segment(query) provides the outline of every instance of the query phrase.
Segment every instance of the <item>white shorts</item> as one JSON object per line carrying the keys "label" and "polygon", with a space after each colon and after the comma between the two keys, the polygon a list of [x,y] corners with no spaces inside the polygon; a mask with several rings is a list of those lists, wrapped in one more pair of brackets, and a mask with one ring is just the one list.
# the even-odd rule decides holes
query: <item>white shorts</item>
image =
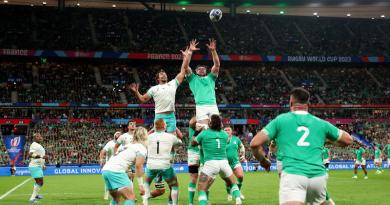
{"label": "white shorts", "polygon": [[278,173],[281,174],[282,172],[283,167],[282,166],[282,161],[277,160],[276,163]]}
{"label": "white shorts", "polygon": [[233,170],[235,170],[237,168],[241,167],[242,169],[242,167],[241,163],[238,163],[234,165]]}
{"label": "white shorts", "polygon": [[326,199],[326,195],[327,175],[317,177],[309,178],[305,176],[290,174],[282,172],[280,181],[279,194],[279,205],[291,201],[297,201],[301,202],[305,204],[315,205],[319,205],[323,203]]}
{"label": "white shorts", "polygon": [[323,162],[323,164],[329,164],[330,162],[330,160],[328,159],[324,159]]}
{"label": "white shorts", "polygon": [[381,158],[379,159],[374,159],[374,163],[382,163],[382,159]]}
{"label": "white shorts", "polygon": [[209,160],[211,161],[206,161],[204,165],[201,170],[201,172],[202,172],[208,176],[214,178],[219,174],[222,178],[226,178],[232,175],[233,173],[232,169],[231,169],[227,160]]}
{"label": "white shorts", "polygon": [[200,164],[200,156],[199,152],[190,151],[189,149],[188,154],[188,166],[196,165],[199,166]]}
{"label": "white shorts", "polygon": [[196,105],[196,120],[198,121],[208,119],[212,116],[211,115],[215,114],[219,115],[219,111],[217,105]]}
{"label": "white shorts", "polygon": [[366,161],[363,157],[362,161],[357,160],[355,161],[355,165],[361,165],[365,166],[366,165]]}

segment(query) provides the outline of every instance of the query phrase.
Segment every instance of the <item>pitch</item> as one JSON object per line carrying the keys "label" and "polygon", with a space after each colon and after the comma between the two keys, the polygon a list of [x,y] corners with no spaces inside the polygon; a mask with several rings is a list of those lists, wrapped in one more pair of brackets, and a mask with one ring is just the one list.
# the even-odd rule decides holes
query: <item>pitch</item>
{"label": "pitch", "polygon": [[[351,169],[350,171],[330,171],[330,176],[328,184],[328,189],[332,197],[338,205],[354,205],[358,204],[373,205],[388,205],[388,193],[390,185],[390,171],[386,170],[382,175],[376,175],[374,170],[369,171],[369,179],[364,181],[362,172],[359,172],[359,179],[355,180],[351,178],[353,174]],[[48,204],[85,205],[106,205],[110,203],[103,200],[103,178],[99,175],[86,175],[82,176],[46,176],[44,188],[41,193],[44,197],[39,204],[44,205]],[[246,198],[242,203],[246,205],[257,205],[261,204],[270,205],[274,205],[278,204],[278,175],[274,172],[268,173],[260,172],[258,173],[246,173],[244,181],[243,192]],[[2,199],[0,201],[1,205],[29,204],[28,202],[34,180],[29,180],[23,185]],[[217,178],[215,185],[211,187],[210,198],[212,204],[226,205],[233,203],[227,201],[227,197],[224,184],[221,179]],[[30,178],[28,177],[0,177],[0,197],[13,188]],[[178,174],[180,186],[179,204],[188,204],[187,199],[187,187],[189,178],[187,174]],[[167,205],[167,193],[163,196],[149,201],[151,205]],[[137,196],[137,200],[141,201],[141,197]]]}

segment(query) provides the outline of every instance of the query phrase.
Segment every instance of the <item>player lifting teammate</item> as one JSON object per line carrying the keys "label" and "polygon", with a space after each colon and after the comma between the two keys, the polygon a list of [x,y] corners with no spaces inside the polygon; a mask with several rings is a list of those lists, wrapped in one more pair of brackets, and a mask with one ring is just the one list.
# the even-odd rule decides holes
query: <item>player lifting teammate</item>
{"label": "player lifting teammate", "polygon": [[192,139],[192,145],[195,146],[200,145],[204,155],[204,159],[205,163],[201,170],[198,185],[199,205],[207,205],[208,199],[206,193],[211,186],[214,181],[216,176],[219,175],[226,181],[231,188],[231,192],[234,196],[236,205],[241,205],[240,191],[237,185],[231,168],[227,159],[226,148],[228,141],[228,137],[227,133],[222,130],[222,122],[221,118],[217,115],[212,115],[209,124],[210,129],[204,130],[196,137],[196,132]]}
{"label": "player lifting teammate", "polygon": [[280,156],[283,164],[280,182],[279,199],[279,203],[283,205],[321,204],[325,203],[327,178],[321,155],[326,139],[336,142],[341,146],[349,145],[353,141],[351,136],[344,131],[339,129],[328,122],[311,115],[308,111],[310,97],[309,92],[302,88],[296,88],[291,92],[290,101],[290,112],[280,115],[273,120],[255,136],[251,143],[252,152],[256,158],[262,164],[267,164],[268,160],[264,157],[263,144],[270,140],[277,139],[277,152]]}

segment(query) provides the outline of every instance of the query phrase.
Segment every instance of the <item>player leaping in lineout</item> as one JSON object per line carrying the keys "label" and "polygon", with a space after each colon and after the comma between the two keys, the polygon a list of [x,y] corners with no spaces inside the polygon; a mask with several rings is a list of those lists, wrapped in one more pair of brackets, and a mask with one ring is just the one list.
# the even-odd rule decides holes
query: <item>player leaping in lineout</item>
{"label": "player leaping in lineout", "polygon": [[215,83],[219,73],[220,69],[220,61],[216,49],[216,40],[212,39],[209,39],[209,44],[206,45],[211,53],[214,64],[211,69],[211,72],[207,74],[207,66],[201,65],[196,66],[195,71],[196,74],[194,74],[189,66],[193,52],[199,50],[196,45],[200,44],[195,40],[192,40],[188,49],[184,52],[182,51],[184,57],[183,64],[185,68],[185,72],[187,80],[189,83],[190,89],[194,95],[196,107],[196,119],[198,124],[202,124],[207,128],[209,121],[210,116],[214,114],[219,115],[219,112],[216,101],[215,87]]}
{"label": "player leaping in lineout", "polygon": [[[163,119],[167,125],[167,132],[176,135],[176,127],[175,106],[175,101],[176,91],[179,85],[183,82],[185,76],[184,57],[183,59],[183,63],[180,71],[174,79],[168,82],[168,78],[166,72],[162,69],[157,72],[156,76],[156,80],[158,84],[152,87],[143,95],[139,91],[139,84],[134,83],[130,85],[130,89],[134,94],[139,101],[139,102],[143,103],[147,102],[153,98],[155,102],[155,117],[154,121],[157,121],[159,119]],[[188,51],[181,51],[182,53],[186,53]]]}

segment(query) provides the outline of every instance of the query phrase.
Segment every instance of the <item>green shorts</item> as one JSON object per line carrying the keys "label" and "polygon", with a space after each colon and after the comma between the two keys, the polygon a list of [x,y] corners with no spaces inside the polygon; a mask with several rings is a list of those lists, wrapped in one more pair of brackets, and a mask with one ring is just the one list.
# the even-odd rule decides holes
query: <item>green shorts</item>
{"label": "green shorts", "polygon": [[124,172],[117,172],[107,171],[103,171],[102,173],[103,179],[104,177],[105,184],[108,190],[115,190],[124,187],[132,187],[132,182],[129,180],[128,175]]}
{"label": "green shorts", "polygon": [[175,113],[173,112],[170,114],[156,114],[155,117],[154,121],[156,121],[160,119],[163,119],[165,122],[167,126],[167,132],[170,133],[176,132],[176,120]]}
{"label": "green shorts", "polygon": [[43,169],[40,167],[29,167],[29,170],[31,174],[32,178],[42,178],[44,177],[43,173]]}
{"label": "green shorts", "polygon": [[149,178],[154,179],[157,175],[161,176],[164,180],[169,180],[176,176],[176,174],[173,168],[171,166],[170,168],[162,170],[158,169],[159,170],[152,170],[147,168],[146,171],[146,176]]}

